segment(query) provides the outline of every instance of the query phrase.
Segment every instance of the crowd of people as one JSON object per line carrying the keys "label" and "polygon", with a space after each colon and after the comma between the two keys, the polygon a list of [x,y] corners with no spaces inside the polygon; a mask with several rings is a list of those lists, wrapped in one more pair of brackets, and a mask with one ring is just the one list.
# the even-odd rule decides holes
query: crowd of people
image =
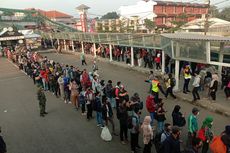
{"label": "crowd of people", "polygon": [[[88,121],[93,120],[93,112],[95,112],[97,126],[103,128],[112,125],[112,132],[113,136],[118,136],[115,121],[117,118],[119,122],[120,140],[123,145],[130,143],[131,151],[135,153],[141,150],[139,143],[139,135],[142,134],[144,146],[143,153],[151,153],[152,144],[155,144],[156,153],[182,153],[181,148],[181,140],[180,136],[182,127],[188,125],[188,134],[186,146],[184,152],[187,153],[198,153],[200,148],[202,148],[202,153],[207,153],[209,149],[216,153],[230,153],[230,125],[227,125],[220,136],[214,136],[212,130],[213,117],[207,116],[200,127],[198,123],[199,118],[198,115],[200,110],[195,107],[191,110],[191,113],[186,120],[185,114],[181,113],[181,106],[175,105],[172,114],[172,123],[169,123],[166,118],[166,111],[163,100],[159,95],[160,90],[166,98],[169,94],[176,99],[172,89],[175,85],[175,79],[168,73],[168,78],[164,80],[167,90],[164,91],[158,79],[151,70],[149,78],[145,82],[151,83],[149,94],[144,103],[138,93],[130,94],[119,80],[116,84],[111,80],[106,81],[99,78],[101,78],[97,72],[98,68],[96,62],[94,62],[91,73],[84,69],[70,65],[59,63],[42,56],[35,52],[26,52],[28,53],[18,55],[15,62],[18,64],[19,68],[25,72],[28,76],[32,78],[34,84],[38,85],[38,93],[37,93],[40,109],[40,116],[45,117],[46,113],[46,100],[45,91],[50,92],[65,103],[70,104],[77,110],[81,109],[81,115],[86,117]],[[187,64],[183,70],[185,79],[184,93],[189,92],[188,85],[192,74]],[[200,81],[197,76],[199,76],[199,72],[194,72],[195,79],[193,84],[193,88],[194,101],[198,100],[199,96],[197,87],[200,87]],[[212,99],[214,96],[216,81],[215,74],[213,74],[211,80],[209,77],[210,83],[209,89]],[[141,120],[142,111],[145,106],[150,115],[144,117],[143,123]],[[155,129],[154,122],[157,122],[157,129]],[[223,152],[218,152],[221,148]],[[85,60],[82,64],[86,64]]]}

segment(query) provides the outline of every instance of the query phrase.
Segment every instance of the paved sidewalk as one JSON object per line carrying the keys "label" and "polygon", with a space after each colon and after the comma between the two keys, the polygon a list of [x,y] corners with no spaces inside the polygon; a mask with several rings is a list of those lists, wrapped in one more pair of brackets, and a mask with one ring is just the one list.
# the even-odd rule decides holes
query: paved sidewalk
{"label": "paved sidewalk", "polygon": [[[185,102],[191,103],[194,105],[199,106],[203,108],[205,108],[218,114],[224,115],[225,116],[230,117],[230,100],[227,100],[225,97],[224,91],[219,89],[217,93],[217,98],[216,102],[211,102],[207,97],[204,92],[199,92],[200,94],[201,100],[197,101],[198,102],[193,102],[192,93],[186,94],[180,91],[176,92],[176,97],[177,95],[178,99],[182,100]],[[118,66],[132,70],[142,73],[147,74],[149,74],[150,69],[141,67],[132,67],[129,65],[128,65],[123,62],[119,62],[115,61],[110,62],[108,58],[105,58],[97,57],[97,60],[102,62],[106,62],[116,66]],[[79,52],[66,51],[61,52],[64,54],[72,54],[77,56],[81,56]],[[92,60],[93,62],[93,58],[91,55],[87,55],[86,53],[86,59],[91,59],[86,61],[88,61]],[[163,75],[162,73],[158,71],[154,71],[155,74],[163,77]],[[183,85],[183,81],[181,78],[180,83],[180,88],[181,90]],[[190,89],[192,92],[192,88],[191,85],[193,81],[192,79],[190,82]],[[48,50],[51,51],[53,50]]]}

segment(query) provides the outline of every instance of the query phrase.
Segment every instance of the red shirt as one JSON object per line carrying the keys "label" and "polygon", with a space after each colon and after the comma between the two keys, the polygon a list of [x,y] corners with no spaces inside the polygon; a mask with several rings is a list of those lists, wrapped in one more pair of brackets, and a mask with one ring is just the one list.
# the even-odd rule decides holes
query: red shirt
{"label": "red shirt", "polygon": [[146,100],[146,107],[149,113],[150,112],[151,114],[151,112],[155,112],[155,106],[154,97],[149,95]]}

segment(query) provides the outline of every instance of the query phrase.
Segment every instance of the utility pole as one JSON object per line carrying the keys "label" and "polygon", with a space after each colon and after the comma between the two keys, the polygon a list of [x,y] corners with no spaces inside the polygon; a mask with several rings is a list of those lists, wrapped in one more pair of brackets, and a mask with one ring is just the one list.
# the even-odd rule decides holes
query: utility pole
{"label": "utility pole", "polygon": [[205,18],[204,29],[204,35],[206,35],[208,31],[209,27],[209,16],[210,4],[210,0],[206,0],[209,2],[207,3],[208,7],[207,10],[208,8],[207,13],[207,14]]}

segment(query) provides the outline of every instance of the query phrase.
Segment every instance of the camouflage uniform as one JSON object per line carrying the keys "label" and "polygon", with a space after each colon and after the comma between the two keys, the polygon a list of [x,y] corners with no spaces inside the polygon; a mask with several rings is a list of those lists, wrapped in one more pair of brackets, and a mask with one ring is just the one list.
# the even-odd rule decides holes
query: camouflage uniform
{"label": "camouflage uniform", "polygon": [[39,102],[40,112],[40,116],[45,116],[43,115],[47,113],[45,111],[46,103],[46,98],[42,88],[39,88],[38,92],[37,93],[37,97]]}

